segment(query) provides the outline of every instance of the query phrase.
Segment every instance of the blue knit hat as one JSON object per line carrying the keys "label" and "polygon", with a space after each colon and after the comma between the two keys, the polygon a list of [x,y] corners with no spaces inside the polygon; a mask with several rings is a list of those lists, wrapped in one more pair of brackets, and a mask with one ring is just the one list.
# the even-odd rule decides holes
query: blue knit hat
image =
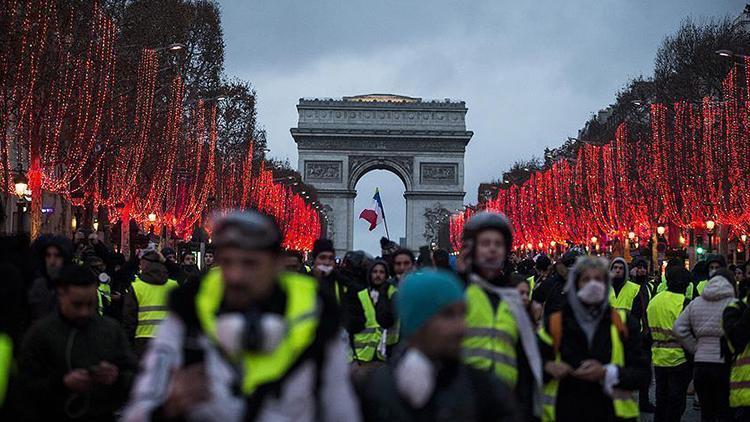
{"label": "blue knit hat", "polygon": [[444,271],[426,270],[408,275],[399,288],[396,300],[396,308],[400,321],[401,337],[407,339],[415,333],[429,320],[447,306],[464,300],[464,295],[459,281],[454,274]]}

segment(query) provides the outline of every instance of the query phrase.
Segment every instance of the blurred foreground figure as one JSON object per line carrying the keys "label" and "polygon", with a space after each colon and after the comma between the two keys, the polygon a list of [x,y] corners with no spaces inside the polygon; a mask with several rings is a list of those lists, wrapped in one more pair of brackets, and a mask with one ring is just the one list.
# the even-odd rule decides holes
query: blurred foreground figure
{"label": "blurred foreground figure", "polygon": [[273,421],[359,421],[357,402],[349,382],[345,345],[339,338],[338,317],[334,300],[320,294],[315,280],[304,275],[284,272],[279,258],[282,238],[277,226],[266,216],[253,211],[230,214],[218,221],[213,234],[217,265],[199,283],[187,283],[173,293],[170,314],[161,325],[145,356],[143,373],[139,377],[125,413],[125,420],[136,421],[166,418],[231,421],[238,420]]}
{"label": "blurred foreground figure", "polygon": [[403,340],[405,345],[404,352],[386,365],[374,371],[363,389],[363,414],[366,421],[520,421],[513,395],[505,385],[490,374],[461,364],[461,346],[465,331],[466,306],[459,280],[447,272],[436,272],[430,270],[406,276],[396,297],[396,306],[401,319]]}
{"label": "blurred foreground figure", "polygon": [[78,420],[115,421],[114,412],[121,407],[126,399],[136,367],[136,361],[124,332],[115,320],[100,316],[97,311],[98,301],[97,289],[98,281],[91,271],[75,264],[68,264],[61,272],[57,280],[57,292],[58,310],[37,322],[28,332],[19,354],[19,395],[17,404],[27,420],[59,421]]}

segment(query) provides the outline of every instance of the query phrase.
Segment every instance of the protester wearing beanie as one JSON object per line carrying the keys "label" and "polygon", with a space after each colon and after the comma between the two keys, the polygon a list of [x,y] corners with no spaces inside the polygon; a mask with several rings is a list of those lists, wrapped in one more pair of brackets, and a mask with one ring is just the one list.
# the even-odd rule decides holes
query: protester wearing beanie
{"label": "protester wearing beanie", "polygon": [[375,371],[363,385],[361,398],[365,420],[372,421],[413,420],[438,420],[519,421],[520,417],[514,403],[513,396],[507,387],[485,372],[468,367],[460,362],[461,343],[465,332],[464,317],[466,308],[459,280],[448,272],[430,270],[409,275],[402,283],[396,301],[397,312],[401,320],[401,332],[404,348],[397,358]]}

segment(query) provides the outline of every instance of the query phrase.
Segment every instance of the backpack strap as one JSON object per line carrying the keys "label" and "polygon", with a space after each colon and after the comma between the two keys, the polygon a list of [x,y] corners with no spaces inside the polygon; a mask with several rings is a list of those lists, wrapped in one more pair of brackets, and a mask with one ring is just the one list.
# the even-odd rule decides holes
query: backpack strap
{"label": "backpack strap", "polygon": [[562,311],[552,313],[549,317],[549,334],[553,341],[553,349],[556,355],[559,353],[561,341],[562,333]]}

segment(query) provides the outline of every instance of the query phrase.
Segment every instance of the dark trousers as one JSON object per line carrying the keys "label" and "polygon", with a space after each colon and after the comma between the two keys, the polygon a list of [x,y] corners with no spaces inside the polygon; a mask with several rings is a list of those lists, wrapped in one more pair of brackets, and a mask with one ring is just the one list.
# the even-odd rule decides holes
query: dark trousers
{"label": "dark trousers", "polygon": [[740,407],[738,408],[732,408],[731,411],[735,422],[745,422],[750,421],[750,407]]}
{"label": "dark trousers", "polygon": [[730,366],[723,363],[710,363],[696,362],[694,365],[694,383],[695,389],[701,404],[701,421],[705,422],[724,421],[731,420],[729,409],[729,388]]}
{"label": "dark trousers", "polygon": [[680,422],[686,407],[686,398],[687,390],[692,374],[691,366],[687,363],[674,367],[655,367],[656,401],[656,409],[654,422]]}

